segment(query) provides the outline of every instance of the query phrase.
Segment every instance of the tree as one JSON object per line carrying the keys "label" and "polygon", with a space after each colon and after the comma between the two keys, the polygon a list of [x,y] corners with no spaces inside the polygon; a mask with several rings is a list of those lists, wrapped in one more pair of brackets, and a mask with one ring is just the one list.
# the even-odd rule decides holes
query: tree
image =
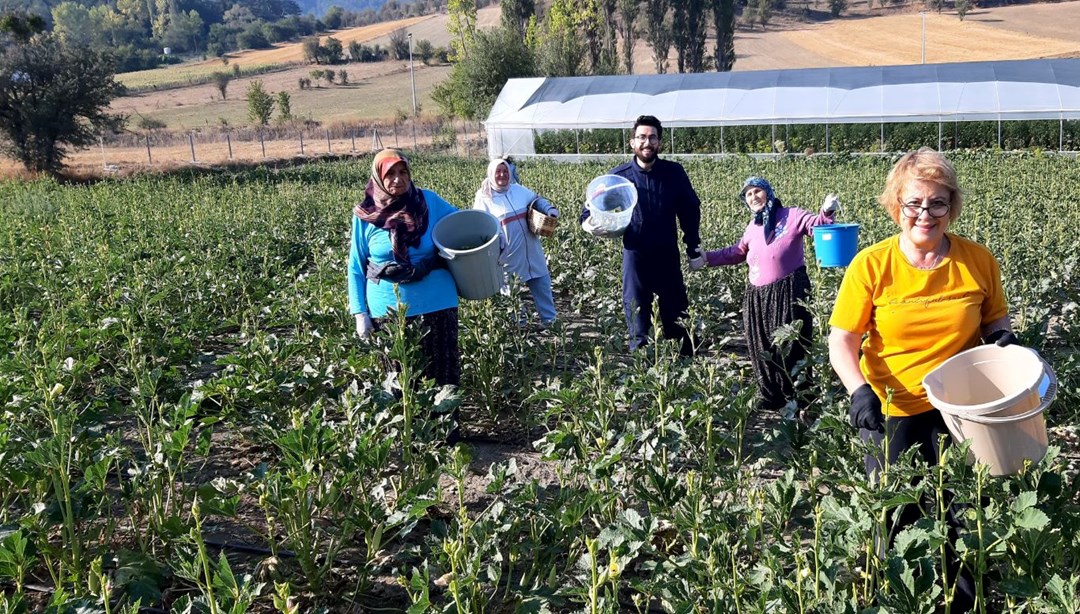
{"label": "tree", "polygon": [[90,18],[90,10],[84,5],[69,1],[65,1],[54,7],[51,12],[53,24],[53,33],[66,45],[89,47],[94,40],[93,24]]}
{"label": "tree", "polygon": [[204,22],[197,11],[192,10],[186,13],[181,11],[173,15],[161,41],[162,45],[181,51],[198,51],[204,43]]}
{"label": "tree", "polygon": [[323,78],[325,70],[321,69],[316,69],[309,72],[310,76],[314,81],[316,87],[320,87],[318,82]]}
{"label": "tree", "polygon": [[735,0],[712,0],[713,18],[713,23],[716,34],[716,44],[714,54],[714,63],[716,70],[722,72],[731,71],[735,62],[734,36],[735,32]]}
{"label": "tree", "polygon": [[357,41],[354,40],[349,43],[348,52],[350,61],[355,62],[359,62],[363,61],[363,54],[364,46]]}
{"label": "tree", "polygon": [[579,31],[579,16],[576,11],[577,5],[574,0],[553,0],[549,8],[543,32],[539,37],[536,61],[538,72],[544,76],[581,76],[587,50],[585,41]]}
{"label": "tree", "polygon": [[408,34],[404,28],[398,28],[391,32],[389,36],[389,43],[392,55],[395,60],[407,60],[409,56],[409,45]]}
{"label": "tree", "polygon": [[685,0],[673,4],[672,39],[677,52],[677,65],[679,73],[688,72],[702,72],[704,68],[705,33],[706,27],[705,12],[705,0]]}
{"label": "tree", "polygon": [[22,163],[28,170],[57,174],[70,148],[86,146],[94,142],[103,130],[119,130],[124,118],[107,113],[110,102],[122,94],[123,87],[115,81],[112,64],[105,55],[94,50],[66,45],[52,34],[42,33],[21,39],[25,32],[31,32],[34,26],[23,19],[9,20],[5,16],[0,26],[16,39],[0,51],[0,133],[4,137],[0,149],[5,155]]}
{"label": "tree", "polygon": [[334,5],[327,9],[322,19],[323,22],[328,29],[335,30],[340,29],[343,24],[344,11],[341,7]]}
{"label": "tree", "polygon": [[302,49],[305,61],[310,62],[320,63],[321,51],[320,41],[318,36],[317,36],[307,38],[302,41]]}
{"label": "tree", "polygon": [[420,58],[423,63],[427,64],[431,61],[435,54],[435,49],[431,42],[427,39],[421,39],[415,43],[414,55]]}
{"label": "tree", "polygon": [[285,91],[279,91],[276,97],[276,103],[278,110],[278,120],[282,123],[290,121],[293,117],[291,111],[291,96]]}
{"label": "tree", "polygon": [[332,37],[328,37],[324,46],[323,47],[323,53],[327,63],[330,64],[336,64],[342,62],[343,58],[343,44],[339,39]]}
{"label": "tree", "polygon": [[639,11],[639,0],[618,0],[618,14],[619,18],[618,31],[623,40],[623,49],[622,53],[623,57],[624,67],[627,74],[633,74],[633,55],[634,47],[636,42],[637,34],[634,24]]}
{"label": "tree", "polygon": [[258,125],[263,126],[268,124],[275,105],[275,101],[273,97],[263,89],[262,82],[257,80],[249,84],[246,95],[249,118]]}
{"label": "tree", "polygon": [[975,0],[955,0],[954,6],[960,20],[963,21],[966,15],[975,5]]}
{"label": "tree", "polygon": [[328,85],[333,85],[337,76],[337,72],[331,69],[323,70],[323,79],[327,81]]}
{"label": "tree", "polygon": [[477,32],[476,27],[477,9],[475,0],[448,0],[447,7],[449,18],[447,29],[451,37],[450,46],[451,51],[450,58],[453,63],[467,58],[469,51]]}
{"label": "tree", "polygon": [[514,30],[502,27],[495,29],[478,31],[476,36],[473,49],[468,58],[455,64],[449,77],[437,86],[432,96],[442,112],[448,115],[473,119],[486,116],[506,81],[511,78],[537,76],[533,57],[523,40]]}
{"label": "tree", "polygon": [[217,71],[210,76],[215,86],[220,92],[222,100],[226,100],[226,92],[229,84],[234,77],[230,74],[225,72]]}
{"label": "tree", "polygon": [[672,43],[670,24],[666,18],[669,6],[669,0],[645,0],[645,11],[646,24],[645,35],[646,41],[653,50],[653,60],[657,74],[663,74],[667,72],[668,61],[667,56]]}
{"label": "tree", "polygon": [[535,0],[500,0],[501,18],[501,22],[503,26],[518,32],[520,36],[524,36],[526,26],[530,17],[536,13]]}
{"label": "tree", "polygon": [[348,85],[348,72],[344,69],[338,70],[338,78],[339,82],[343,85]]}

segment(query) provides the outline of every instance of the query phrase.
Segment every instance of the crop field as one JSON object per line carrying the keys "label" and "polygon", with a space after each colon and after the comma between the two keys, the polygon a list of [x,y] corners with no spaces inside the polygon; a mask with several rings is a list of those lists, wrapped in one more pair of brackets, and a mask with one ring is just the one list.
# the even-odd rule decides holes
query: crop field
{"label": "crop field", "polygon": [[[229,172],[198,171],[67,186],[48,181],[0,184],[0,539],[0,612],[717,612],[946,612],[953,580],[939,575],[949,539],[978,578],[981,612],[1076,612],[1080,587],[1077,410],[1080,406],[1078,295],[1080,161],[1036,154],[953,154],[968,199],[954,231],[986,244],[1000,260],[1016,331],[1055,367],[1061,390],[1048,415],[1051,452],[1018,476],[993,478],[954,447],[935,468],[907,458],[872,485],[863,475],[863,446],[846,422],[846,396],[827,363],[823,331],[843,271],[807,265],[814,283],[815,351],[812,361],[793,376],[812,380],[816,421],[803,425],[786,412],[757,412],[739,323],[746,268],[728,267],[686,273],[694,327],[711,345],[695,360],[680,359],[674,346],[662,341],[628,355],[620,301],[619,243],[588,237],[572,223],[588,181],[615,163],[522,162],[521,180],[559,205],[566,218],[546,245],[561,318],[551,330],[513,326],[521,294],[461,304],[462,386],[444,391],[418,379],[415,340],[397,320],[369,341],[357,340],[347,308],[345,269],[351,206],[363,193],[369,160]],[[892,159],[820,157],[766,161],[733,157],[684,163],[703,201],[703,247],[712,250],[735,242],[748,216],[734,195],[747,174],[768,176],[786,204],[816,209],[827,191],[842,195],[844,220],[859,222],[861,247],[898,231],[875,201]],[[460,206],[469,206],[486,162],[429,157],[415,160],[415,180]],[[924,495],[937,510],[882,549],[874,542],[891,513]],[[943,516],[946,497],[966,505],[966,530],[950,537]],[[454,448],[442,445],[451,409],[460,407],[467,440]]]}

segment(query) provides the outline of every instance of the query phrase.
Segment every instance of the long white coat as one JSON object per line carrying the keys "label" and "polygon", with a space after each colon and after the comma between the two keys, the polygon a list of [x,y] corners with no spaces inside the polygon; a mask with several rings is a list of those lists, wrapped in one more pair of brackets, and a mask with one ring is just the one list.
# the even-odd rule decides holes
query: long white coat
{"label": "long white coat", "polygon": [[504,240],[504,246],[500,258],[507,273],[516,275],[523,281],[550,275],[540,239],[528,229],[527,212],[529,204],[535,200],[537,210],[549,215],[554,208],[548,201],[519,184],[511,183],[503,193],[493,191],[489,198],[481,191],[477,191],[472,208],[486,211],[498,219]]}

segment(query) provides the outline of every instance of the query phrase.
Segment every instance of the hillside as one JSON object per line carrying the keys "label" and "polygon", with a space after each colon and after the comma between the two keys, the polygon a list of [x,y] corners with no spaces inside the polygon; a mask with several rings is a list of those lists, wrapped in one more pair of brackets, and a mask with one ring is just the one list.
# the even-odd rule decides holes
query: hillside
{"label": "hillside", "polygon": [[[836,20],[819,17],[810,4],[788,4],[794,9],[770,22],[768,29],[740,27],[736,34],[737,71],[838,66],[911,64],[921,61],[922,19],[916,12],[867,9],[864,2],[853,5],[849,15]],[[962,22],[951,12],[926,15],[926,59],[928,63],[1056,57],[1080,57],[1080,31],[1075,27],[1080,1],[977,9]],[[292,43],[269,50],[243,52],[229,56],[229,63],[246,67],[273,64],[293,66],[284,70],[259,77],[270,91],[290,91],[295,112],[318,121],[339,121],[384,119],[412,106],[407,62],[392,61],[370,64],[350,64],[339,66],[350,74],[350,85],[298,90],[297,81],[316,67],[303,64],[301,46]],[[222,101],[210,84],[167,91],[146,93],[117,100],[112,107],[119,112],[162,119],[171,129],[246,124],[246,108],[242,93],[251,79],[241,79],[230,85],[228,100]],[[413,33],[415,40],[429,39],[435,47],[448,45],[447,16],[442,14],[333,32],[338,40],[387,45],[390,31],[403,26]],[[434,114],[429,92],[449,73],[450,67],[427,67],[416,61],[416,89],[422,113]],[[166,79],[172,70],[221,70],[221,62],[214,61],[119,76],[126,83],[149,79]],[[635,74],[655,73],[649,47],[640,41],[635,49]],[[479,27],[493,27],[499,23],[498,6],[481,9],[478,14]],[[668,58],[673,71],[675,60],[674,52]],[[795,19],[800,13],[813,19]]]}

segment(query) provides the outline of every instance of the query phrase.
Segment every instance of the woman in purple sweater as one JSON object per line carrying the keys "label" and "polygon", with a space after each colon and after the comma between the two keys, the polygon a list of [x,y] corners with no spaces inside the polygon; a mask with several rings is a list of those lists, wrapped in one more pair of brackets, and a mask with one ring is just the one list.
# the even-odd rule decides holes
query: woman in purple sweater
{"label": "woman in purple sweater", "polygon": [[[745,262],[748,266],[748,283],[743,304],[745,336],[760,395],[759,408],[777,411],[795,399],[797,412],[802,415],[809,401],[804,394],[811,376],[808,362],[803,373],[797,377],[791,371],[806,356],[812,340],[812,316],[804,304],[810,297],[810,282],[805,268],[803,237],[811,234],[814,226],[833,222],[840,201],[833,195],[827,196],[819,214],[815,215],[802,209],[784,207],[767,180],[751,176],[744,183],[739,196],[754,216],[736,245],[705,253],[707,266],[733,265]],[[786,351],[772,342],[775,330],[797,321],[801,322],[798,340]]]}

